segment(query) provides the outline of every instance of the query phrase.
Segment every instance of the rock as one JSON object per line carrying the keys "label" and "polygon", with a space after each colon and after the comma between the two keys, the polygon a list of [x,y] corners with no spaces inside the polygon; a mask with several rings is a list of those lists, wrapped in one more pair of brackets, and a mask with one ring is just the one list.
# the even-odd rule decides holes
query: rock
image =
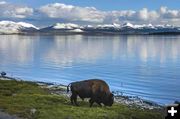
{"label": "rock", "polygon": [[12,115],[10,115],[4,112],[0,112],[0,119],[21,119],[19,117]]}
{"label": "rock", "polygon": [[173,103],[177,104],[180,104],[180,101],[176,101]]}
{"label": "rock", "polygon": [[11,95],[15,97],[17,94],[15,93]]}
{"label": "rock", "polygon": [[34,108],[30,110],[30,111],[32,115],[36,113],[37,110]]}
{"label": "rock", "polygon": [[2,71],[1,74],[2,77],[6,76],[6,72]]}

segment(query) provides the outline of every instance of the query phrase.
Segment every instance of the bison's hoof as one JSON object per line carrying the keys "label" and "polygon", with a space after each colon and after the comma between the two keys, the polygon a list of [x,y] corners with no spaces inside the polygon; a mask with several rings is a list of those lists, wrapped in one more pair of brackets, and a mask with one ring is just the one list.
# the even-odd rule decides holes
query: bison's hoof
{"label": "bison's hoof", "polygon": [[74,104],[77,106],[79,106],[79,104]]}

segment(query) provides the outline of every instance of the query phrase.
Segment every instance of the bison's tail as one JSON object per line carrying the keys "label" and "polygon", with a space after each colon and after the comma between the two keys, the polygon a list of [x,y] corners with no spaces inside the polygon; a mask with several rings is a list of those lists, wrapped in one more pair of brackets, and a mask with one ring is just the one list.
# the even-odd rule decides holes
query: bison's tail
{"label": "bison's tail", "polygon": [[71,82],[67,87],[67,94],[69,92],[69,88],[71,84]]}

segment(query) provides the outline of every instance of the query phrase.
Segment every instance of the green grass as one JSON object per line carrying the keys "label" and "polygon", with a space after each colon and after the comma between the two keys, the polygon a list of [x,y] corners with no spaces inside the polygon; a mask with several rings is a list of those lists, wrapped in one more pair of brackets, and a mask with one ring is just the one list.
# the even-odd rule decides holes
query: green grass
{"label": "green grass", "polygon": [[[84,101],[79,101],[80,105],[79,107],[73,106],[70,104],[70,100],[66,97],[58,95],[54,95],[50,94],[46,89],[40,88],[37,84],[30,82],[21,81],[7,80],[0,80],[0,108],[4,111],[10,114],[16,115],[23,118],[32,119],[163,119],[163,117],[161,113],[153,112],[155,111],[146,110],[142,110],[134,108],[130,108],[124,105],[116,104],[115,104],[111,107],[99,107],[95,104],[91,109],[89,106],[88,102]],[[37,110],[33,113],[33,109]]]}

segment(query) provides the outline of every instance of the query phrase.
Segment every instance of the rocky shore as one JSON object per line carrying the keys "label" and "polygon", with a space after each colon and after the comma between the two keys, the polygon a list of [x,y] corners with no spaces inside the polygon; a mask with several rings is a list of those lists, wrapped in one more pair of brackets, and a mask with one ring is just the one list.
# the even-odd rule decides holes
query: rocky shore
{"label": "rocky shore", "polygon": [[11,115],[7,113],[3,112],[0,111],[0,119],[22,119],[18,117],[17,116]]}

